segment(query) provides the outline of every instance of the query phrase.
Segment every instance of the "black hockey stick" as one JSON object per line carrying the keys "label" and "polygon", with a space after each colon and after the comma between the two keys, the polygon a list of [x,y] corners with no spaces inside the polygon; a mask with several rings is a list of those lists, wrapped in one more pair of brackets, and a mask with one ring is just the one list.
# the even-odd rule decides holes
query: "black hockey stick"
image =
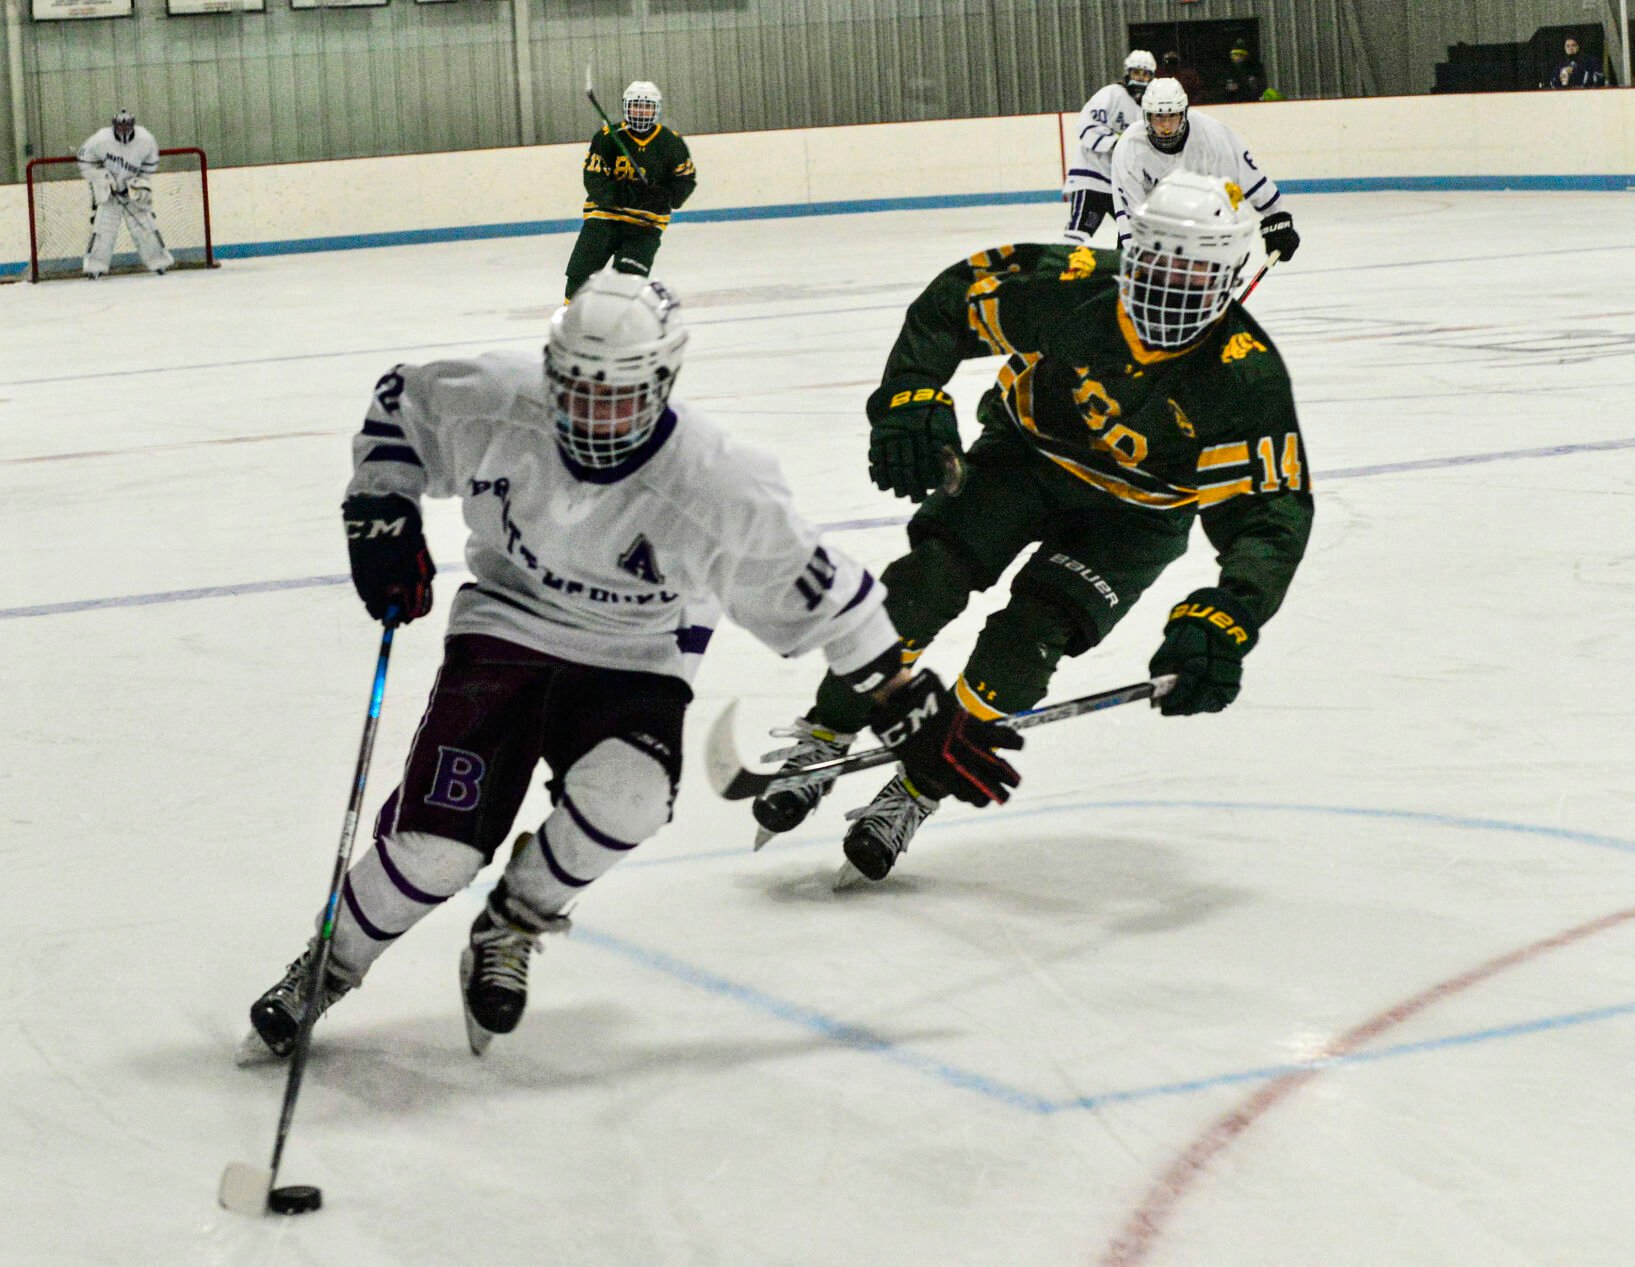
{"label": "black hockey stick", "polygon": [[593,60],[588,60],[585,85],[586,94],[591,104],[606,126],[613,141],[623,155],[630,163],[639,181],[645,185],[650,183],[641,167],[620,138],[617,129],[596,98],[593,85]]}
{"label": "black hockey stick", "polygon": [[[895,762],[897,753],[889,747],[878,747],[816,763],[789,773],[749,771],[739,756],[733,735],[737,703],[735,699],[717,719],[708,736],[705,760],[710,781],[717,794],[728,800],[749,799],[770,791],[790,790]],[[1002,719],[1002,724],[1018,730],[1026,729],[1141,700],[1161,697],[1175,685],[1174,675],[1164,675],[1154,679],[1045,706]]]}
{"label": "black hockey stick", "polygon": [[223,1172],[217,1193],[220,1206],[239,1214],[259,1216],[274,1208],[285,1214],[318,1208],[321,1197],[315,1188],[301,1190],[307,1204],[279,1203],[278,1192],[288,1192],[292,1198],[297,1190],[274,1190],[303,1077],[329,960],[342,885],[349,865],[381,708],[391,648],[396,627],[397,608],[388,609],[386,625],[382,635],[372,691],[357,760],[348,808],[344,819],[316,954],[310,971],[307,1006],[302,1014],[292,1054],[271,1163],[266,1170],[241,1162],[230,1163]]}

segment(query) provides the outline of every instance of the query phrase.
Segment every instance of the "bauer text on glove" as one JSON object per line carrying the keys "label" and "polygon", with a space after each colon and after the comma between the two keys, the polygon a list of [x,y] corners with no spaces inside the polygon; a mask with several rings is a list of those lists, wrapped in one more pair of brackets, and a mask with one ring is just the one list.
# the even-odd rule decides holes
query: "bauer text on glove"
{"label": "bauer text on glove", "polygon": [[946,391],[921,379],[889,379],[869,397],[867,411],[871,426],[869,449],[869,473],[876,487],[918,502],[943,482],[949,453],[956,457],[962,452],[954,403]]}
{"label": "bauer text on glove", "polygon": [[1243,659],[1258,639],[1258,623],[1239,598],[1218,586],[1197,589],[1172,609],[1159,649],[1148,664],[1152,677],[1173,673],[1178,680],[1170,691],[1153,702],[1168,716],[1222,711],[1237,697],[1241,684]]}
{"label": "bauer text on glove", "polygon": [[1292,215],[1280,211],[1265,217],[1261,222],[1260,229],[1265,249],[1268,255],[1275,249],[1283,262],[1291,260],[1299,246],[1300,238],[1293,225]]}

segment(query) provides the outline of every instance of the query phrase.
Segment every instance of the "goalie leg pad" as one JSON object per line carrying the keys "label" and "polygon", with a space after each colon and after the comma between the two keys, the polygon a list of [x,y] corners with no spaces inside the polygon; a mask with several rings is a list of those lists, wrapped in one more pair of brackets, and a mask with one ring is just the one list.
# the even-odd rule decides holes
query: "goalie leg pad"
{"label": "goalie leg pad", "polygon": [[676,784],[673,773],[655,756],[620,738],[608,738],[576,760],[559,782],[557,805],[536,834],[514,854],[504,876],[509,894],[543,917],[560,913],[579,893],[670,820]]}
{"label": "goalie leg pad", "polygon": [[129,231],[144,264],[150,271],[161,272],[173,267],[174,259],[164,244],[151,203],[151,191],[133,191],[123,211]]}
{"label": "goalie leg pad", "polygon": [[443,902],[469,885],[486,861],[474,847],[445,837],[419,832],[399,832],[379,836],[370,851],[350,869],[344,881],[334,930],[332,955],[359,978],[394,941]]}
{"label": "goalie leg pad", "polygon": [[99,278],[109,269],[120,226],[123,221],[123,213],[116,200],[110,197],[98,203],[92,223],[92,231],[83,262],[83,270],[86,275]]}

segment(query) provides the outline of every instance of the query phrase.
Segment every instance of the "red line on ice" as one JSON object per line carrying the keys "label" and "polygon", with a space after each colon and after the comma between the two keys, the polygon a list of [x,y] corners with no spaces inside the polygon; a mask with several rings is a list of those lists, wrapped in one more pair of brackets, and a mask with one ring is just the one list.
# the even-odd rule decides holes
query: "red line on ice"
{"label": "red line on ice", "polygon": [[[1101,1260],[1102,1267],[1133,1267],[1146,1261],[1177,1207],[1214,1160],[1264,1115],[1322,1072],[1322,1066],[1285,1074],[1265,1084],[1240,1105],[1216,1120],[1163,1172],[1107,1248]],[[1436,1004],[1533,959],[1634,919],[1635,908],[1609,914],[1489,961],[1430,988],[1362,1023],[1324,1048],[1316,1060],[1346,1056]]]}

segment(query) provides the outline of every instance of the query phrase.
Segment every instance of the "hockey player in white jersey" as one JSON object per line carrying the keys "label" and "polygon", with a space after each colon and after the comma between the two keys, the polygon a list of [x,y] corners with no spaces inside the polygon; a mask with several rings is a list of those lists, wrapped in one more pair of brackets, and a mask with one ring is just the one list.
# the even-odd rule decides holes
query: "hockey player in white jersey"
{"label": "hockey player in white jersey", "polygon": [[[785,657],[821,649],[831,671],[872,700],[871,724],[917,780],[976,805],[1005,800],[1020,776],[995,750],[1021,747],[1015,731],[971,717],[932,673],[903,670],[896,632],[883,607],[883,586],[795,513],[777,465],[670,395],[687,337],[671,294],[648,278],[602,270],[552,320],[542,371],[537,353],[505,352],[394,369],[379,382],[354,447],[355,471],[343,506],[354,585],[373,618],[408,622],[430,611],[434,569],[421,529],[421,497],[460,497],[469,531],[465,558],[473,578],[452,599],[443,663],[398,785],[377,816],[374,845],[345,877],[320,1011],[360,983],[375,958],[422,917],[472,882],[505,842],[539,762],[547,764],[554,808],[535,831],[519,836],[464,948],[460,973],[469,1040],[475,1053],[519,1023],[526,1002],[529,958],[543,935],[568,930],[568,908],[586,888],[669,820],[681,769],[682,724],[693,674],[721,612]],[[291,1052],[308,996],[314,943],[254,1005],[241,1059]]]}
{"label": "hockey player in white jersey", "polygon": [[1281,207],[1281,195],[1274,181],[1259,170],[1249,149],[1232,129],[1215,118],[1190,112],[1186,92],[1174,78],[1158,78],[1149,85],[1141,101],[1145,127],[1130,128],[1112,149],[1111,176],[1120,248],[1130,241],[1129,210],[1144,203],[1161,179],[1177,169],[1218,177],[1234,184],[1261,219],[1260,230],[1266,252],[1278,251],[1282,260],[1291,260],[1300,242],[1290,213]]}
{"label": "hockey player in white jersey", "polygon": [[1152,52],[1134,49],[1125,59],[1123,81],[1108,84],[1091,97],[1082,109],[1077,122],[1077,149],[1069,166],[1063,192],[1070,202],[1070,215],[1064,234],[1064,241],[1086,246],[1106,215],[1114,211],[1110,171],[1112,149],[1125,130],[1142,119],[1140,104],[1145,90],[1156,74],[1157,64]]}
{"label": "hockey player in white jersey", "polygon": [[92,231],[83,262],[84,275],[94,280],[108,272],[121,225],[125,223],[145,267],[160,276],[175,263],[159,231],[153,205],[151,179],[158,169],[160,159],[158,143],[148,130],[138,125],[131,111],[122,108],[115,113],[110,125],[97,131],[82,144],[77,154],[78,171],[90,186],[93,206]]}

